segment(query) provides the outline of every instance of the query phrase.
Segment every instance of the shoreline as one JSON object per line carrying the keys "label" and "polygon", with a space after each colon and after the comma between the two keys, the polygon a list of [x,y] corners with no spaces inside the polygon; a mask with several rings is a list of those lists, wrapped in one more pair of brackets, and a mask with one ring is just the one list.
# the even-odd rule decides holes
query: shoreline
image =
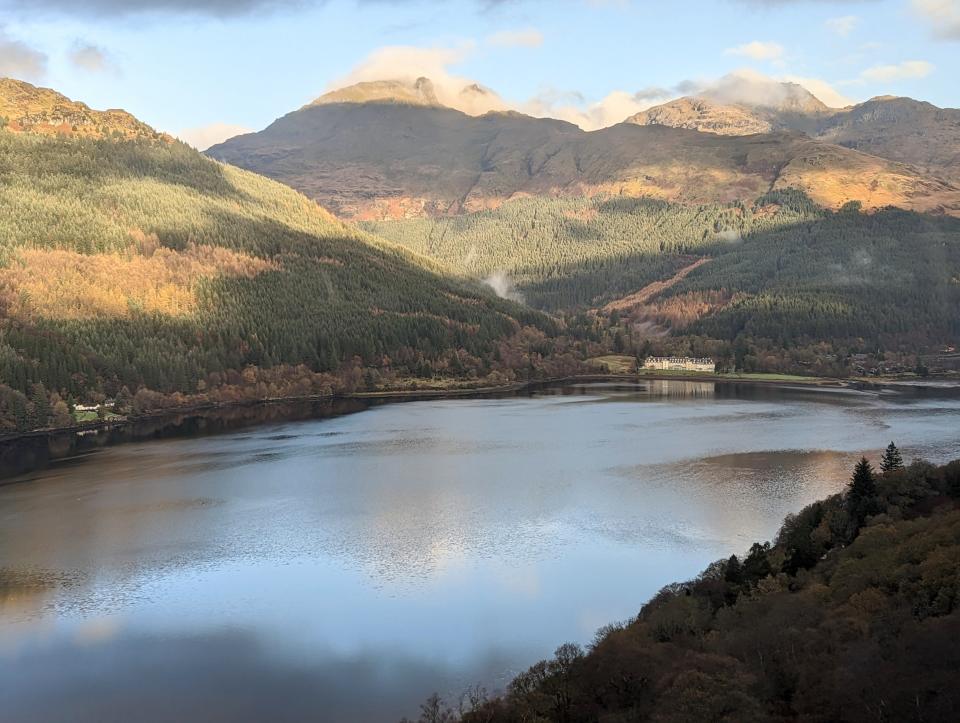
{"label": "shoreline", "polygon": [[923,381],[935,382],[954,381],[956,385],[928,385],[933,389],[960,388],[960,380],[953,378],[930,378],[926,380],[881,378],[876,380],[856,378],[797,377],[788,379],[758,376],[739,376],[734,374],[658,373],[595,373],[523,381],[494,386],[381,390],[315,395],[280,397],[207,403],[160,409],[141,414],[112,419],[94,420],[61,427],[53,427],[0,435],[0,446],[30,438],[47,437],[72,433],[79,434],[100,431],[140,423],[216,410],[298,403],[334,402],[344,400],[389,401],[481,397],[520,393],[560,384],[614,382],[635,384],[646,381],[665,381],[736,384],[789,388],[793,387],[874,389],[878,390],[908,384],[913,387],[924,387]]}

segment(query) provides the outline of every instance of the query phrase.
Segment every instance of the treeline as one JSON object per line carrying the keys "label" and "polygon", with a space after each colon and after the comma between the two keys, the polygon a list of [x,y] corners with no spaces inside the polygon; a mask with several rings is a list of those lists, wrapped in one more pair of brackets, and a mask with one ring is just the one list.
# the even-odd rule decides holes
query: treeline
{"label": "treeline", "polygon": [[631,622],[604,627],[586,650],[575,644],[561,645],[553,659],[541,661],[514,679],[504,695],[491,699],[473,690],[457,715],[435,695],[423,707],[423,721],[497,722],[502,721],[758,721],[781,720],[840,721],[955,721],[960,713],[960,649],[960,460],[940,467],[917,461],[905,468],[896,447],[890,444],[877,473],[866,459],[857,465],[846,491],[811,505],[786,519],[773,544],[754,544],[746,554],[715,562],[695,580],[666,587]]}
{"label": "treeline", "polygon": [[524,328],[553,335],[558,324],[542,314],[500,299],[482,285],[443,277],[432,262],[341,223],[301,195],[277,183],[212,161],[180,143],[52,138],[0,132],[0,394],[5,400],[0,427],[18,428],[47,416],[30,409],[40,384],[52,403],[116,397],[125,387],[133,396],[141,389],[167,396],[207,394],[228,374],[241,375],[245,369],[299,369],[344,379],[358,362],[388,374],[417,376],[450,370],[453,358],[473,360],[476,375],[496,370],[502,341],[520,337]]}

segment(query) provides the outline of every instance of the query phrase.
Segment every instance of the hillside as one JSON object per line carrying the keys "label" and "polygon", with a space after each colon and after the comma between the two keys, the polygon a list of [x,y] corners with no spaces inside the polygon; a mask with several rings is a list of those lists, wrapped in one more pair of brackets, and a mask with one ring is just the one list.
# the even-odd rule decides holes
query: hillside
{"label": "hillside", "polygon": [[84,104],[74,101],[51,89],[36,87],[28,83],[9,78],[0,78],[0,126],[10,132],[24,132],[43,135],[94,138],[118,138],[133,139],[138,138],[171,141],[169,137],[154,130],[125,111],[113,109],[104,111],[93,110]]}
{"label": "hillside", "polygon": [[539,662],[513,679],[503,697],[489,699],[477,690],[461,716],[448,712],[437,696],[426,702],[422,719],[492,723],[523,720],[552,721],[794,721],[956,720],[960,712],[960,691],[954,683],[960,670],[960,654],[955,644],[960,631],[960,460],[938,468],[921,461],[883,474],[859,466],[846,493],[815,503],[786,520],[773,544],[756,542],[747,553],[715,562],[695,580],[666,587],[631,620],[602,628],[586,651],[576,644],[561,645],[552,659]]}
{"label": "hillside", "polygon": [[[571,197],[610,194],[691,203],[750,201],[768,191],[792,187],[801,189],[827,208],[836,208],[853,199],[872,209],[894,204],[904,208],[960,213],[960,187],[925,176],[912,167],[809,138],[791,131],[748,136],[721,136],[661,126],[618,125],[589,133],[558,120],[532,118],[516,113],[490,113],[477,117],[446,107],[378,99],[358,86],[283,116],[261,132],[235,137],[208,150],[210,156],[257,172],[294,187],[344,218],[374,219],[441,215],[490,209],[514,197],[528,195]],[[786,104],[785,115],[806,107],[800,100]]]}
{"label": "hillside", "polygon": [[[180,143],[152,139],[146,131],[137,139],[49,136],[43,128],[38,133],[0,131],[0,373],[0,426],[42,426],[57,401],[139,393],[138,411],[169,401],[150,393],[197,395],[200,402],[216,392],[260,397],[324,391],[359,382],[355,375],[368,364],[390,375],[463,375],[487,371],[498,341],[516,334],[525,323],[552,329],[550,320],[496,297],[481,286],[443,278],[431,262],[344,224],[299,194],[278,183],[211,160]],[[15,109],[16,96],[2,101]]]}
{"label": "hillside", "polygon": [[879,97],[838,112],[819,122],[816,133],[820,139],[875,155],[910,164],[927,173],[941,176],[955,183],[960,183],[960,110],[939,108],[928,103],[897,97]]}
{"label": "hillside", "polygon": [[883,96],[843,109],[805,108],[787,110],[744,102],[723,102],[728,99],[712,97],[685,97],[648,109],[628,118],[627,122],[645,126],[655,125],[696,130],[720,135],[735,136],[782,131],[802,132],[816,139],[915,167],[924,174],[942,177],[955,185],[960,182],[960,110],[939,108],[931,104],[907,98]]}
{"label": "hillside", "polygon": [[749,204],[738,203],[688,206],[647,199],[613,198],[573,199],[517,199],[492,210],[462,216],[364,223],[367,229],[441,262],[454,273],[506,283],[531,306],[551,310],[607,307],[605,313],[616,311],[638,335],[699,335],[728,341],[766,339],[785,349],[817,341],[828,341],[908,349],[955,342],[960,336],[960,219],[887,209],[866,215],[851,207],[835,213],[821,209],[796,190],[768,193]]}

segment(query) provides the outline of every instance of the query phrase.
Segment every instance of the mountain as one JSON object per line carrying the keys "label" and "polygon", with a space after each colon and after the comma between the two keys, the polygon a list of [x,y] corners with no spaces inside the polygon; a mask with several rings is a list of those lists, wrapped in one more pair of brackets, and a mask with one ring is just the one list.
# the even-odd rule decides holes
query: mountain
{"label": "mountain", "polygon": [[960,110],[939,108],[931,104],[907,98],[883,96],[843,109],[829,109],[821,104],[766,105],[760,100],[728,102],[717,96],[683,97],[628,117],[627,122],[644,126],[655,125],[689,129],[727,136],[738,136],[779,131],[801,131],[812,138],[913,166],[923,174],[942,177],[954,184],[960,183]]}
{"label": "mountain", "polygon": [[[751,201],[766,192],[795,186],[826,207],[837,208],[850,201],[860,201],[866,209],[894,205],[910,209],[960,212],[960,188],[944,181],[927,177],[912,167],[787,131],[745,136],[721,136],[656,125],[622,124],[589,133],[563,121],[535,118],[512,112],[492,112],[477,116],[431,103],[398,102],[396,93],[385,99],[345,100],[372,96],[368,88],[354,85],[280,118],[262,131],[235,137],[206,151],[211,157],[252,170],[290,185],[343,217],[366,219],[443,215],[492,208],[511,198],[532,195],[567,197],[603,195],[643,196],[686,203]],[[775,112],[789,116],[820,107],[792,92],[782,99]]]}
{"label": "mountain", "polygon": [[[49,124],[18,123],[18,130],[0,130],[0,384],[0,429],[42,426],[54,396],[81,399],[141,390],[138,410],[192,398],[209,401],[239,394],[255,397],[326,391],[357,382],[356,371],[370,364],[383,376],[463,375],[493,361],[496,344],[529,324],[552,330],[551,320],[497,297],[483,286],[444,277],[433,262],[343,223],[294,190],[254,174],[216,162],[117,111],[108,113],[138,132],[130,138],[111,132],[93,138],[81,133],[49,135]],[[0,104],[12,118],[37,118],[40,100],[54,108],[73,108],[99,123],[103,116],[56,94],[17,83],[0,83]]]}
{"label": "mountain", "polygon": [[0,126],[11,132],[90,138],[140,138],[170,141],[169,137],[156,131],[123,110],[95,111],[82,103],[73,101],[51,89],[36,87],[28,83],[9,78],[0,78]]}
{"label": "mountain", "polygon": [[807,131],[817,118],[830,114],[831,110],[811,93],[796,83],[782,82],[731,74],[698,95],[682,97],[640,112],[628,118],[626,122],[641,125],[655,125],[683,128],[722,135],[746,135],[786,130]]}
{"label": "mountain", "polygon": [[832,114],[820,121],[815,135],[822,140],[912,165],[927,173],[941,176],[955,183],[960,183],[960,109],[942,109],[931,104],[907,98],[886,96],[872,99]]}
{"label": "mountain", "polygon": [[664,104],[658,105],[629,117],[626,122],[644,126],[657,125],[732,136],[768,133],[775,129],[775,123],[751,108],[740,105],[724,105],[705,98],[697,97],[683,97]]}

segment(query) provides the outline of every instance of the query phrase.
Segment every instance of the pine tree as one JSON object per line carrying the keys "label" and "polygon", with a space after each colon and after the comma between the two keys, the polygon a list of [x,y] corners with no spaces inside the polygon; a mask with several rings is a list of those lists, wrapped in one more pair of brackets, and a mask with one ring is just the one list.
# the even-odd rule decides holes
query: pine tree
{"label": "pine tree", "polygon": [[902,456],[895,444],[891,442],[886,449],[881,461],[880,466],[881,470],[885,473],[904,468]]}
{"label": "pine tree", "polygon": [[862,457],[855,467],[854,473],[850,481],[848,494],[853,499],[861,500],[871,498],[876,496],[876,487],[873,468],[866,458]]}
{"label": "pine tree", "polygon": [[34,383],[31,388],[31,392],[30,401],[32,402],[34,411],[33,426],[40,428],[45,427],[49,424],[51,409],[50,401],[46,389],[42,383]]}
{"label": "pine tree", "polygon": [[726,582],[733,584],[740,584],[743,580],[743,570],[739,560],[736,555],[732,555],[728,560],[724,569],[724,578]]}
{"label": "pine tree", "polygon": [[853,532],[854,537],[868,515],[874,512],[876,505],[877,490],[873,468],[864,456],[857,464],[849,485],[847,497],[851,518],[855,525]]}

